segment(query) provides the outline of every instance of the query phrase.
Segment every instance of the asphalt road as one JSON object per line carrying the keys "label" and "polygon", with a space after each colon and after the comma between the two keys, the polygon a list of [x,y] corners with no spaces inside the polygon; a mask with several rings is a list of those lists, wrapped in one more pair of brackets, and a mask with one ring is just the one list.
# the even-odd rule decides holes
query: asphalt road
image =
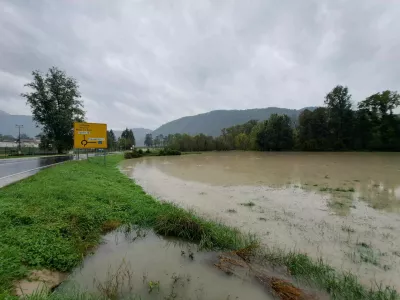
{"label": "asphalt road", "polygon": [[55,156],[51,157],[31,158],[5,159],[0,159],[0,187],[4,186],[22,179],[30,176],[36,173],[40,170],[47,167],[52,165],[61,163],[65,161],[75,159],[72,155],[70,156]]}

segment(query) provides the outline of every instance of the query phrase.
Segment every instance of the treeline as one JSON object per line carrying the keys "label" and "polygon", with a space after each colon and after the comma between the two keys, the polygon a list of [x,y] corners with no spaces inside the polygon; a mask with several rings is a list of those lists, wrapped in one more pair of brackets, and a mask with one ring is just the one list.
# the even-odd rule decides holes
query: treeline
{"label": "treeline", "polygon": [[107,131],[107,146],[109,150],[128,150],[132,149],[133,146],[135,146],[135,138],[132,129],[130,129],[126,128],[121,134],[121,136],[117,139],[113,131],[114,130]]}
{"label": "treeline", "polygon": [[[297,120],[292,120],[286,115],[273,114],[268,120],[260,122],[253,120],[243,124],[223,129],[219,137],[207,136],[203,134],[192,136],[185,134],[177,134],[157,137],[158,146],[165,147],[181,151],[242,150],[278,151],[287,150],[321,151],[360,150],[389,151],[400,151],[400,117],[393,112],[400,104],[400,97],[397,92],[389,91],[374,94],[359,103],[354,110],[348,88],[339,85],[326,95],[323,107],[319,107],[313,110],[304,110]],[[151,133],[146,138],[145,144],[149,147],[155,146]]]}

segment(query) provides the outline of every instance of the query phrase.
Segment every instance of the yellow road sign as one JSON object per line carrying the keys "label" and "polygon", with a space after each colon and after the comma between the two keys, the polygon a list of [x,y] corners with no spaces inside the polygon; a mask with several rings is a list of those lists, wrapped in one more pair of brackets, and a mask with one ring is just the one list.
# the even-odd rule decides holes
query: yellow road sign
{"label": "yellow road sign", "polygon": [[107,148],[107,124],[95,123],[82,123],[74,122],[74,148],[81,149],[100,148],[104,149]]}

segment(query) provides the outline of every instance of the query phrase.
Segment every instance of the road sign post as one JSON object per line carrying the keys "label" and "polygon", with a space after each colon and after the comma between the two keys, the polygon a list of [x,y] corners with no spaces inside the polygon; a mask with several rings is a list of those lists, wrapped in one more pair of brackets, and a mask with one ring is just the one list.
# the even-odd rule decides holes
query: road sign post
{"label": "road sign post", "polygon": [[88,155],[89,149],[107,149],[107,125],[99,123],[82,123],[74,122],[74,148],[79,150],[80,149],[86,149],[87,159]]}

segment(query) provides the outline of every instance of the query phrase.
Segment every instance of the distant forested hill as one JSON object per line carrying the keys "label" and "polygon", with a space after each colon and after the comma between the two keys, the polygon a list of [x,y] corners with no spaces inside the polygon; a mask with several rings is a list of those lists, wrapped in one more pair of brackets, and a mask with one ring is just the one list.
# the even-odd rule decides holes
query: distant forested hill
{"label": "distant forested hill", "polygon": [[[278,114],[285,114],[292,118],[297,119],[298,116],[305,108],[299,110],[273,107],[268,108],[241,110],[217,110],[206,113],[193,116],[184,117],[167,123],[161,126],[152,132],[153,137],[161,134],[165,135],[177,133],[186,133],[192,135],[202,133],[207,135],[216,136],[220,135],[222,129],[225,128],[244,123],[250,120],[265,120],[269,118],[271,114],[277,113]],[[308,108],[313,110],[315,108]]]}

